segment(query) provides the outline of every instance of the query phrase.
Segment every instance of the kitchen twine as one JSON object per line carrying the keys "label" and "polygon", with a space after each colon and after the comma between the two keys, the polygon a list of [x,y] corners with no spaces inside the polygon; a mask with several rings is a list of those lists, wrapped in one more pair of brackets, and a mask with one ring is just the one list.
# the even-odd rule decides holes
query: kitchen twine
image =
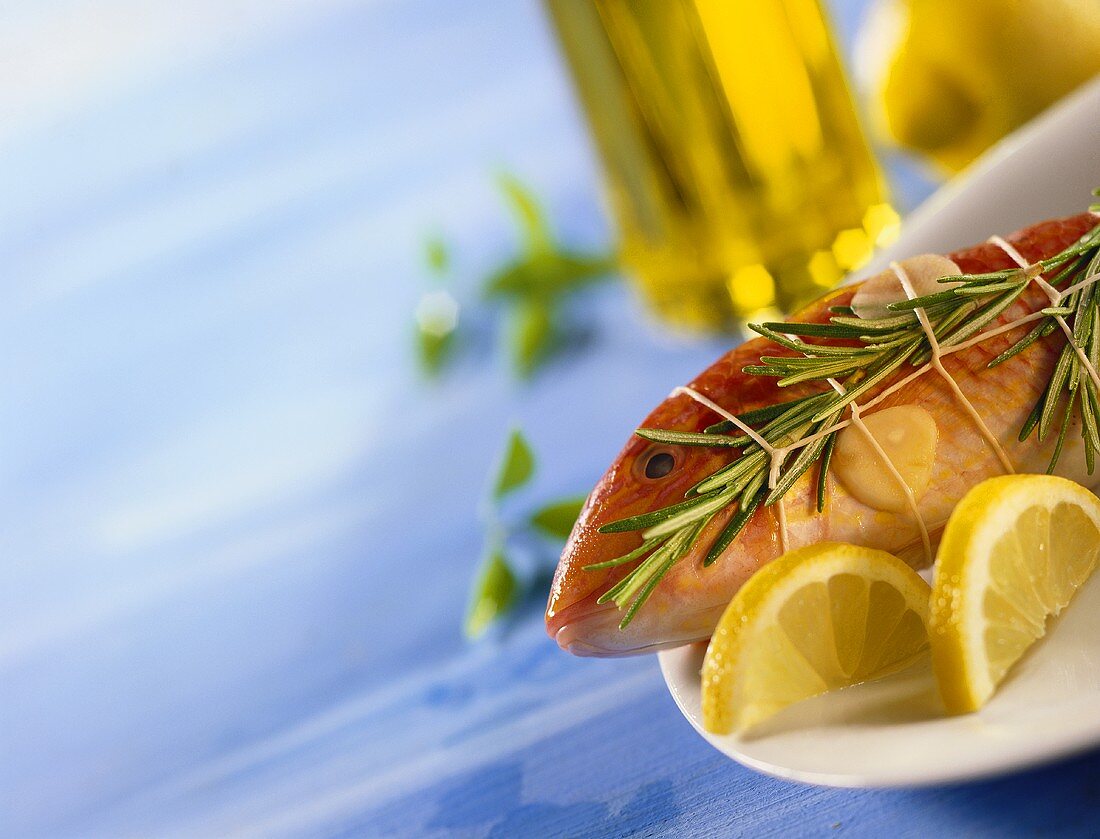
{"label": "kitchen twine", "polygon": [[[861,406],[854,402],[849,405],[850,417],[816,433],[781,446],[773,446],[764,437],[733,414],[692,387],[684,386],[675,387],[668,398],[685,395],[723,417],[744,433],[765,452],[770,461],[768,487],[772,490],[776,486],[782,464],[790,452],[849,426],[859,428],[903,492],[920,531],[923,548],[929,562],[933,560],[928,529],[911,490],[896,466],[863,422],[864,413],[912,382],[933,370],[946,382],[961,406],[972,419],[1008,474],[1015,471],[1007,455],[980,415],[941,362],[944,356],[972,347],[994,336],[1046,317],[1042,311],[1034,312],[980,333],[972,338],[945,348],[939,344],[923,306],[914,310],[930,346],[931,360],[901,379]],[[987,241],[1004,251],[1046,295],[1052,307],[1058,307],[1065,298],[1079,290],[1100,281],[1100,272],[1090,275],[1059,292],[1042,277],[1038,265],[1029,263],[1016,248],[1000,236],[992,236]],[[1100,375],[1083,350],[1074,340],[1072,331],[1061,315],[1053,315],[1099,392]],[[781,551],[789,550],[789,537],[784,498],[776,501]],[[897,277],[908,299],[912,300],[917,296],[903,267],[892,261],[889,267]],[[846,392],[843,386],[833,378],[826,380],[840,395]],[[1100,212],[1092,212],[1099,218]]]}

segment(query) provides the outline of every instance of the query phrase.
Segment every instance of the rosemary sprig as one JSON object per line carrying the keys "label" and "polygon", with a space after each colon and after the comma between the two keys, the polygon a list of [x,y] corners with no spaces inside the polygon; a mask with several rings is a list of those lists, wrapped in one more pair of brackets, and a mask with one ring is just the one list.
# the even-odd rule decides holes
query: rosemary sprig
{"label": "rosemary sprig", "polygon": [[[698,482],[679,503],[604,525],[600,532],[642,531],[642,545],[621,557],[587,567],[592,570],[641,561],[599,598],[626,610],[619,627],[627,626],[668,571],[691,551],[711,521],[733,508],[728,521],[709,545],[702,564],[711,566],[737,537],[759,507],[775,504],[816,464],[816,502],[819,513],[826,505],[826,480],[838,431],[827,432],[841,422],[851,403],[903,372],[927,364],[933,351],[914,310],[924,308],[940,347],[948,348],[972,338],[1019,299],[1036,271],[1051,275],[1048,281],[1055,288],[1072,286],[1074,280],[1100,272],[1100,224],[1067,248],[1027,270],[1018,268],[941,278],[957,286],[887,306],[893,314],[877,319],[859,319],[849,307],[831,307],[828,323],[771,322],[749,327],[774,344],[799,354],[794,356],[766,355],[742,370],[749,375],[776,377],[778,387],[820,382],[821,391],[741,414],[737,418],[777,449],[820,434],[812,443],[789,451],[780,465],[774,486],[767,485],[772,464],[769,453],[728,419],[696,432],[641,428],[635,432],[645,439],[668,444],[734,449],[732,460]],[[1060,306],[1041,309],[1044,317],[1021,338],[987,364],[990,368],[1003,363],[1060,328],[1055,316],[1064,317],[1074,337],[1063,346],[1053,373],[1019,434],[1021,442],[1035,432],[1042,440],[1054,428],[1058,432],[1048,471],[1052,473],[1060,459],[1075,409],[1080,415],[1087,469],[1091,475],[1100,449],[1100,394],[1077,354],[1078,346],[1095,368],[1100,368],[1100,291],[1088,284],[1065,297]],[[842,392],[823,386],[827,378],[842,382]],[[811,343],[808,339],[845,343]]]}

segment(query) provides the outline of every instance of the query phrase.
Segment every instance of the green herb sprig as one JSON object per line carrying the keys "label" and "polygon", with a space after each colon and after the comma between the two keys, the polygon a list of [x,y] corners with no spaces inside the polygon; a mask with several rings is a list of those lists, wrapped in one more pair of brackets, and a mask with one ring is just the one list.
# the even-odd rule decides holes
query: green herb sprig
{"label": "green herb sprig", "polygon": [[513,429],[509,434],[504,450],[495,469],[491,488],[483,508],[486,530],[483,558],[472,584],[464,629],[468,638],[475,639],[483,635],[491,625],[509,613],[537,582],[533,578],[525,579],[516,569],[511,557],[515,537],[526,537],[527,541],[548,541],[559,547],[568,536],[585,500],[583,496],[571,496],[553,500],[531,511],[520,524],[506,524],[500,509],[502,502],[531,482],[536,470],[536,459],[530,444],[519,429]]}
{"label": "green herb sprig", "polygon": [[[515,375],[528,380],[568,343],[571,309],[567,304],[573,294],[613,277],[618,267],[615,255],[609,251],[586,252],[568,248],[557,239],[544,209],[532,191],[513,175],[501,174],[496,181],[517,228],[518,252],[491,271],[480,283],[483,299],[503,309],[502,346],[506,347]],[[460,305],[448,289],[442,288],[422,295],[416,310],[415,348],[422,372],[429,379],[437,378],[452,362],[463,339],[469,344],[467,329],[459,324]],[[425,242],[425,255],[430,277],[438,285],[448,282],[452,259],[447,244],[437,235]]]}
{"label": "green herb sprig", "polygon": [[[739,415],[738,420],[752,428],[774,449],[782,449],[814,436],[812,443],[789,449],[781,462],[774,487],[768,486],[772,457],[757,443],[726,420],[695,433],[639,427],[635,433],[645,439],[665,444],[738,449],[736,457],[692,487],[681,502],[604,525],[600,532],[641,531],[642,545],[624,556],[587,567],[592,570],[641,561],[599,598],[626,610],[619,627],[626,628],[667,572],[691,551],[713,518],[733,505],[736,511],[712,542],[702,562],[708,567],[718,559],[760,506],[776,504],[816,463],[816,509],[823,512],[830,461],[839,428],[830,433],[857,399],[898,376],[929,363],[933,350],[914,310],[924,309],[939,347],[946,350],[975,337],[1018,300],[1030,284],[1032,273],[1019,267],[992,272],[944,277],[939,281],[957,286],[889,305],[891,316],[862,320],[848,307],[834,307],[826,323],[772,322],[749,327],[775,344],[800,354],[795,356],[766,355],[742,370],[749,375],[776,377],[778,387],[821,382],[822,391]],[[1047,470],[1052,473],[1059,461],[1074,409],[1080,412],[1087,468],[1091,475],[1100,446],[1100,394],[1068,340],[1051,378],[1019,435],[1021,442],[1036,432],[1041,441],[1055,428],[1059,436]],[[1072,326],[1073,344],[1082,349],[1094,367],[1100,368],[1100,292],[1090,283],[1065,297],[1057,307],[1049,305],[1031,330],[987,365],[998,366],[1060,328],[1055,318],[1060,315]],[[1100,229],[1099,225],[1063,251],[1037,264],[1054,288],[1068,288],[1077,279],[1100,272]],[[842,393],[826,387],[828,378],[842,382]]]}
{"label": "green herb sprig", "polygon": [[422,372],[429,378],[437,378],[450,362],[454,354],[459,323],[460,306],[450,291],[442,286],[447,283],[450,257],[447,245],[439,236],[433,236],[425,242],[424,249],[425,262],[429,273],[438,288],[421,296],[417,308],[415,320],[415,348]]}
{"label": "green herb sprig", "polygon": [[522,378],[528,378],[552,357],[563,340],[564,300],[579,290],[610,277],[616,268],[616,260],[611,253],[587,253],[567,249],[557,241],[539,201],[527,187],[513,176],[505,174],[499,177],[498,182],[520,233],[521,249],[518,255],[494,271],[485,281],[483,291],[487,299],[505,303],[507,311],[506,327],[514,371]]}

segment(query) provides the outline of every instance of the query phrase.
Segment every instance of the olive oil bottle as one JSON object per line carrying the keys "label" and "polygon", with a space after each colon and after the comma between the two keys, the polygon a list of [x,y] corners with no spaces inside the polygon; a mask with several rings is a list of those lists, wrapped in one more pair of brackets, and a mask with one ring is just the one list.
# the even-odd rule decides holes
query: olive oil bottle
{"label": "olive oil bottle", "polygon": [[619,237],[620,256],[657,315],[676,325],[698,329],[724,329],[794,308],[827,290],[894,233],[899,219],[886,200],[882,179],[862,131],[819,0],[545,0],[573,74],[602,163]]}

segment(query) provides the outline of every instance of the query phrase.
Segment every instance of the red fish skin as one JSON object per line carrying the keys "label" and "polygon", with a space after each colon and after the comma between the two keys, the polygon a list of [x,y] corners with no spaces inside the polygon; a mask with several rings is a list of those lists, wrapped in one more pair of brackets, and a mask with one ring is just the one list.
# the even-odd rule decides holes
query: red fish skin
{"label": "red fish skin", "polygon": [[[737,450],[656,445],[633,434],[588,498],[557,566],[545,615],[547,631],[564,648],[576,654],[604,656],[634,654],[706,639],[735,590],[761,565],[780,554],[779,530],[774,507],[758,509],[734,544],[709,569],[701,566],[706,547],[732,514],[732,510],[718,515],[698,542],[699,547],[677,564],[624,631],[617,628],[622,613],[611,603],[599,605],[594,601],[633,566],[587,571],[583,567],[623,555],[642,543],[638,532],[600,534],[596,531],[604,524],[676,503],[702,478],[734,459]],[[761,355],[793,354],[762,338],[754,338],[726,353],[689,384],[729,411],[738,414],[822,390],[820,382],[779,389],[773,378],[744,375],[742,367],[757,363]],[[1047,258],[1069,246],[1097,224],[1097,216],[1082,214],[1031,226],[1005,237],[1029,262]],[[697,432],[722,418],[689,397],[681,395],[664,400],[642,423],[643,427]],[[988,361],[1024,333],[1015,331],[944,359],[953,375],[979,376]],[[1016,266],[1010,257],[995,244],[985,243],[948,254],[964,273],[982,273]],[[830,306],[847,305],[860,284],[852,284],[830,292],[790,318],[802,322],[827,322]],[[792,501],[803,542],[827,538],[828,519],[817,515],[806,497]],[[1056,333],[1023,353],[1038,370],[1035,387],[1044,384],[1064,339]],[[642,472],[645,457],[654,447],[671,451],[677,466],[666,478],[650,480]],[[1001,317],[1006,322],[1042,306],[1037,288]],[[917,381],[930,392],[941,388],[926,376]],[[1020,400],[1028,410],[1034,401],[1034,393],[1025,393]],[[752,544],[752,552],[735,550],[739,542]],[[931,393],[946,405],[950,397]]]}

